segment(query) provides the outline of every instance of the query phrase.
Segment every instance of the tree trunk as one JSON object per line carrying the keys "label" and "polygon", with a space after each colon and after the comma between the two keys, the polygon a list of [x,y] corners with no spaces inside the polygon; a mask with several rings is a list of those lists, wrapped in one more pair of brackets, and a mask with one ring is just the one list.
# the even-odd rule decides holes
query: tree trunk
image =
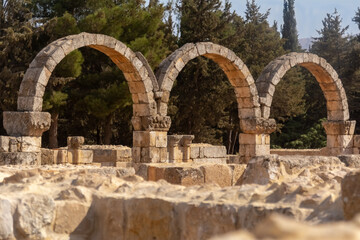
{"label": "tree trunk", "polygon": [[58,148],[58,137],[57,139],[58,133],[58,122],[59,112],[57,111],[53,111],[51,115],[51,125],[49,131],[49,147],[50,149],[54,148]]}
{"label": "tree trunk", "polygon": [[112,114],[110,114],[106,119],[104,130],[104,143],[105,145],[109,145],[111,144],[112,134]]}

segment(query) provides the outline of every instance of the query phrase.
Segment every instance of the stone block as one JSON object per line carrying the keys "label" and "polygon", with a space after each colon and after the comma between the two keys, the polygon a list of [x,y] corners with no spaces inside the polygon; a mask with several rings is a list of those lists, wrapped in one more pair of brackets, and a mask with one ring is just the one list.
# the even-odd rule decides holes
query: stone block
{"label": "stone block", "polygon": [[41,137],[42,133],[50,128],[51,121],[51,117],[50,113],[44,112],[3,112],[3,124],[5,129],[10,136],[24,136]]}
{"label": "stone block", "polygon": [[360,135],[355,135],[354,138],[354,147],[359,148],[360,148]]}
{"label": "stone block", "polygon": [[198,146],[191,146],[190,149],[190,157],[191,159],[200,158],[200,147]]}
{"label": "stone block", "polygon": [[341,187],[342,195],[341,193],[343,203],[344,217],[347,220],[351,220],[356,214],[360,213],[360,183],[359,185],[360,179],[360,171],[354,171],[356,172],[351,172],[347,174],[344,178],[341,183]]}
{"label": "stone block", "polygon": [[356,154],[358,155],[341,155],[337,157],[348,167],[355,168],[360,168],[360,155]]}
{"label": "stone block", "polygon": [[238,164],[242,163],[239,161],[241,160],[240,155],[228,155],[226,156],[227,160],[227,164]]}
{"label": "stone block", "polygon": [[180,185],[187,186],[199,185],[204,183],[204,175],[202,171],[199,168],[195,167],[165,167],[163,171],[163,179],[172,184],[176,184]]}
{"label": "stone block", "polygon": [[68,159],[68,151],[64,149],[55,149],[57,150],[53,150],[54,154],[54,163],[57,164],[65,164],[69,162]]}
{"label": "stone block", "polygon": [[71,136],[67,138],[67,143],[68,149],[80,149],[84,143],[85,141],[84,137],[80,136]]}
{"label": "stone block", "polygon": [[204,158],[222,158],[226,157],[226,150],[225,146],[207,146],[209,147],[204,147]]}
{"label": "stone block", "polygon": [[20,142],[20,151],[23,152],[40,152],[41,144],[41,137],[32,137],[24,136],[22,137],[18,137],[17,140],[19,144]]}
{"label": "stone block", "polygon": [[150,131],[134,131],[133,134],[133,146],[136,147],[155,147],[156,145],[156,132]]}
{"label": "stone block", "polygon": [[50,149],[41,149],[41,165],[51,165],[55,163],[54,160],[54,151]]}
{"label": "stone block", "polygon": [[353,135],[327,135],[327,147],[332,148],[352,148],[353,146]]}
{"label": "stone block", "polygon": [[141,147],[132,147],[132,156],[133,162],[138,163],[142,162],[141,161]]}
{"label": "stone block", "polygon": [[323,122],[322,124],[325,129],[326,133],[329,135],[350,135],[354,134],[355,131],[356,121],[325,121],[327,122]]}
{"label": "stone block", "polygon": [[167,146],[167,132],[155,132],[155,146],[161,148],[166,148]]}
{"label": "stone block", "polygon": [[9,143],[10,137],[8,136],[0,136],[0,152],[9,152]]}
{"label": "stone block", "polygon": [[40,165],[41,163],[41,153],[36,152],[1,152],[0,155],[0,165]]}
{"label": "stone block", "polygon": [[211,163],[212,164],[226,164],[227,162],[227,158],[198,158],[196,159],[191,159],[191,161],[195,164]]}
{"label": "stone block", "polygon": [[232,172],[232,184],[230,185],[234,186],[241,185],[242,177],[244,173],[247,166],[247,164],[230,164],[228,165]]}
{"label": "stone block", "polygon": [[240,119],[240,126],[241,130],[245,133],[252,134],[269,134],[275,131],[276,129],[276,121],[273,119],[267,119],[259,117],[257,118]]}
{"label": "stone block", "polygon": [[43,98],[41,97],[28,97],[18,96],[17,103],[17,107],[18,111],[26,111],[37,112],[41,112],[42,110]]}
{"label": "stone block", "polygon": [[156,163],[160,162],[160,149],[155,147],[145,147],[141,148],[141,162],[148,163]]}
{"label": "stone block", "polygon": [[221,187],[226,187],[231,186],[232,182],[232,174],[230,168],[226,165],[214,164],[211,164],[207,165],[202,165],[200,168],[204,175],[204,182],[207,183],[213,183],[217,184]]}
{"label": "stone block", "polygon": [[67,155],[68,163],[77,164],[89,164],[93,162],[93,151],[91,150],[70,149],[69,149],[67,152],[68,153]]}

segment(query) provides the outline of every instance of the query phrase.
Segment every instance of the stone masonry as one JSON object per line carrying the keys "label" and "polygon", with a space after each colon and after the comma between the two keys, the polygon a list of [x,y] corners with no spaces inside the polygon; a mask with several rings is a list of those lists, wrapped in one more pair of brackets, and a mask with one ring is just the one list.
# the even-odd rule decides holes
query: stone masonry
{"label": "stone masonry", "polygon": [[[270,135],[276,128],[276,123],[274,119],[269,119],[272,101],[276,86],[288,70],[297,65],[304,67],[314,75],[324,93],[327,103],[328,121],[323,124],[327,134],[327,148],[322,152],[328,155],[351,154],[359,154],[359,137],[354,135],[356,121],[349,121],[349,113],[346,93],[336,72],[325,60],[313,54],[305,53],[290,53],[274,60],[264,69],[259,78],[255,81],[247,67],[235,53],[224,47],[210,42],[188,43],[171,54],[161,63],[155,75],[144,56],[140,53],[135,53],[124,44],[111,37],[98,34],[81,33],[56,40],[40,51],[30,65],[24,76],[19,91],[17,112],[3,112],[3,124],[9,136],[0,136],[0,150],[5,162],[13,162],[17,155],[28,154],[28,162],[39,163],[39,153],[47,151],[41,150],[41,137],[43,132],[48,130],[50,126],[50,114],[42,111],[43,95],[49,79],[56,66],[67,54],[76,49],[87,46],[98,50],[107,55],[122,71],[127,81],[133,102],[133,144],[131,156],[134,163],[192,162],[201,160],[193,156],[197,150],[212,149],[214,156],[203,156],[207,159],[226,161],[226,152],[223,147],[209,146],[194,147],[191,142],[195,136],[174,135],[168,137],[168,131],[171,125],[171,119],[167,114],[169,98],[175,79],[188,62],[197,57],[203,56],[216,62],[226,75],[229,81],[234,88],[238,105],[238,114],[242,132],[239,137],[240,147],[240,159],[235,161],[247,163],[253,156],[270,155]],[[62,158],[66,155],[67,162],[78,163],[87,163],[88,159],[94,158],[94,151],[78,148],[84,143],[82,138],[70,138],[69,148],[65,155],[61,148],[53,152],[52,162],[63,162]],[[117,156],[117,153],[99,151],[99,155],[105,154]]]}

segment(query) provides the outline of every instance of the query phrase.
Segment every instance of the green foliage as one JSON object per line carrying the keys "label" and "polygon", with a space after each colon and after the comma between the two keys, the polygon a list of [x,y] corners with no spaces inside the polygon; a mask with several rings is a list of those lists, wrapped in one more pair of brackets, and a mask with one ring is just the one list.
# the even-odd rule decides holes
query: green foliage
{"label": "green foliage", "polygon": [[318,31],[320,37],[316,38],[311,48],[311,52],[315,53],[324,58],[337,70],[340,75],[344,73],[343,72],[345,67],[344,63],[345,63],[344,59],[347,53],[346,53],[348,41],[348,37],[346,36],[346,32],[349,26],[342,28],[341,24],[342,20],[336,9],[333,14],[327,14],[326,18],[322,21],[323,25],[322,29]]}
{"label": "green foliage", "polygon": [[295,9],[295,0],[284,0],[284,4],[283,15],[284,24],[282,27],[282,31],[281,29],[283,39],[285,39],[284,48],[285,50],[293,52],[299,51],[300,47],[298,39],[298,34],[296,26]]}
{"label": "green foliage", "polygon": [[[271,147],[274,148],[304,149],[312,149],[321,148],[326,146],[326,135],[321,123],[327,119],[321,119],[317,121],[317,122],[310,126],[306,126],[306,116],[305,115],[298,117],[300,119],[293,118],[283,122],[283,126],[280,131],[271,134]],[[300,128],[303,131],[299,131]]]}

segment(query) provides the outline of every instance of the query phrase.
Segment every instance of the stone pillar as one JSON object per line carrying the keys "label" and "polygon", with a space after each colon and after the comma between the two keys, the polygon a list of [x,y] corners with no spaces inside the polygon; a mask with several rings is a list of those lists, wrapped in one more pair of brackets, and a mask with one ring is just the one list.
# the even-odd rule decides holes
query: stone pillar
{"label": "stone pillar", "polygon": [[3,112],[3,125],[9,136],[0,136],[0,149],[1,155],[0,162],[6,164],[27,164],[32,165],[37,164],[41,164],[41,137],[44,131],[46,131],[50,128],[51,118],[51,114],[44,112]]}
{"label": "stone pillar", "polygon": [[167,147],[169,154],[169,162],[175,163],[190,162],[191,160],[191,145],[193,138],[194,140],[194,135],[170,135],[172,136],[168,136],[168,149]]}
{"label": "stone pillar", "polygon": [[327,136],[327,145],[326,149],[325,154],[332,156],[336,156],[342,154],[352,154],[357,151],[354,148],[354,136],[356,121],[326,121],[328,122],[323,122],[323,126],[325,129]]}
{"label": "stone pillar", "polygon": [[239,148],[240,156],[240,162],[244,163],[248,163],[251,158],[256,156],[269,155],[270,153],[270,134],[276,130],[276,123],[274,119],[254,118],[248,119],[241,119],[240,124],[241,130],[244,132],[239,135],[239,140],[240,150]]}
{"label": "stone pillar", "polygon": [[167,144],[167,133],[170,127],[171,123],[170,117],[157,115],[158,116],[142,117],[133,117],[132,121],[134,129],[133,134],[133,140],[132,155],[134,163],[155,163],[166,162],[168,161]]}

